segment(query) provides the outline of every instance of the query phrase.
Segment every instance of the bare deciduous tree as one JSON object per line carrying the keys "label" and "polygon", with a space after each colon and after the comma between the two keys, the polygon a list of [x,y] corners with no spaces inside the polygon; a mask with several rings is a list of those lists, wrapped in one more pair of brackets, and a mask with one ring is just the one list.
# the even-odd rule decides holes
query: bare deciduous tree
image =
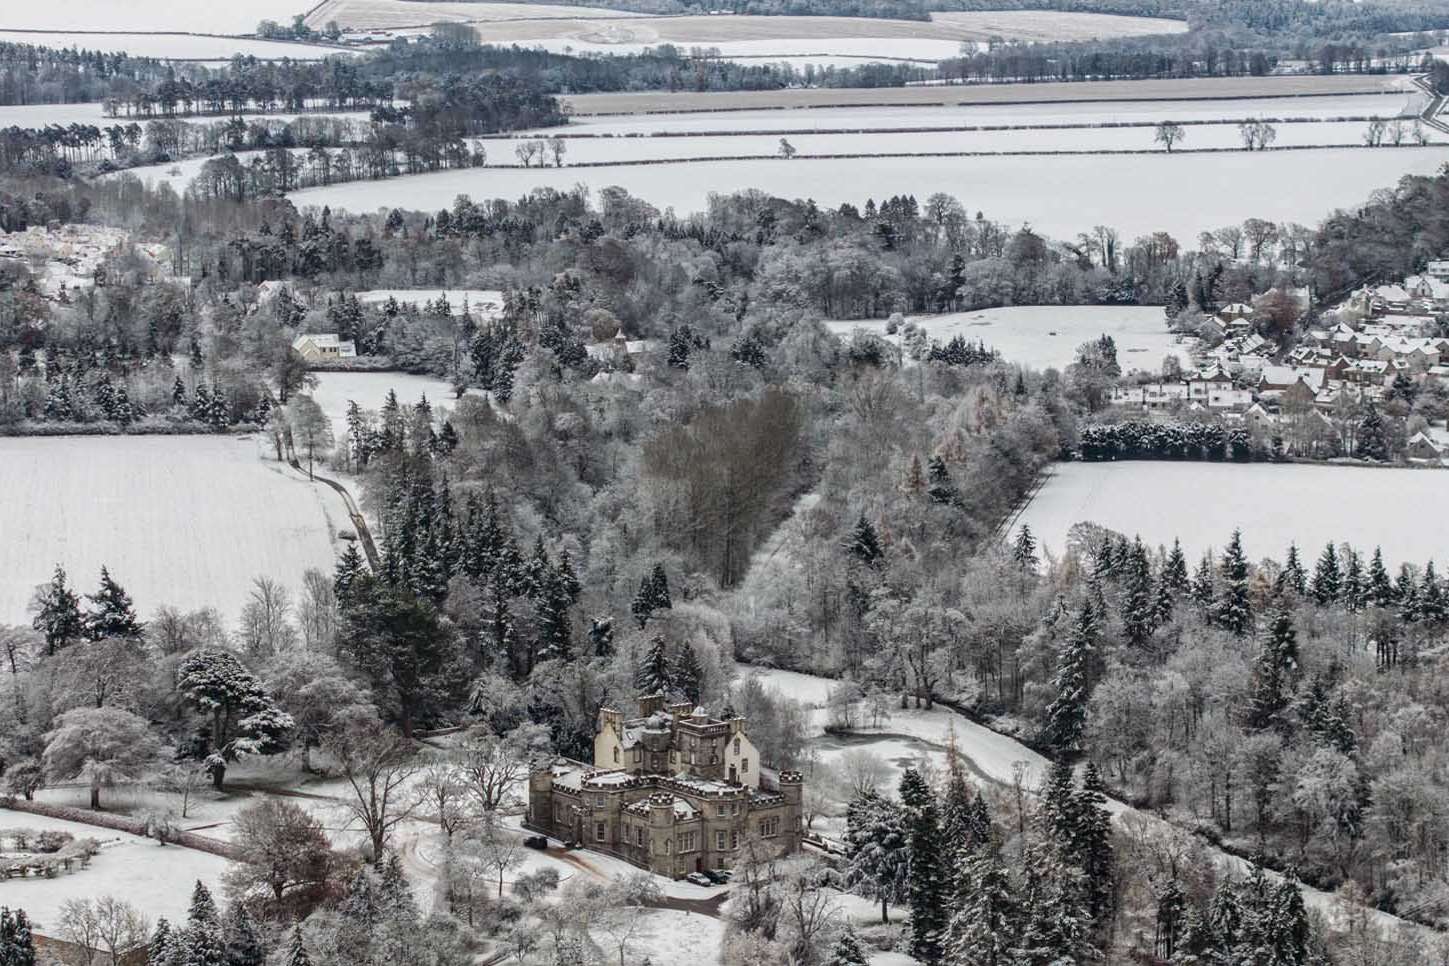
{"label": "bare deciduous tree", "polygon": [[352,793],[344,804],[366,831],[374,857],[381,856],[392,830],[411,816],[418,806],[417,796],[407,794],[406,784],[425,764],[414,754],[410,743],[401,735],[388,728],[370,711],[355,709],[348,713],[344,722],[323,744],[333,756]]}

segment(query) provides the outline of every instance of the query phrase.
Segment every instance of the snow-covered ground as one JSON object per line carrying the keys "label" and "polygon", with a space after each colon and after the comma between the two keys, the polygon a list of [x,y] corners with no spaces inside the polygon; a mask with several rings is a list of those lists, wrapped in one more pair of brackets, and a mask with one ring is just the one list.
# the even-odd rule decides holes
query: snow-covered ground
{"label": "snow-covered ground", "polygon": [[[1154,127],[1074,128],[1038,130],[922,132],[905,135],[894,133],[789,134],[787,140],[798,151],[797,163],[812,155],[914,153],[1104,152],[1157,151]],[[566,139],[565,165],[670,159],[698,159],[716,157],[770,157],[778,152],[780,135],[758,135],[627,138],[584,138]],[[1367,122],[1325,122],[1281,123],[1275,144],[1279,146],[1362,145]],[[1207,149],[1242,149],[1242,138],[1236,123],[1188,127],[1178,150]],[[528,138],[483,140],[493,163],[515,164],[515,146]],[[1426,138],[1443,141],[1443,135],[1424,127]],[[1410,131],[1405,131],[1405,143],[1413,142]]]}
{"label": "snow-covered ground", "polygon": [[93,31],[182,31],[204,33],[251,34],[262,20],[272,20],[280,24],[290,24],[293,15],[304,11],[297,0],[237,0],[222,4],[195,3],[190,0],[56,0],[48,3],[4,3],[3,27],[13,30]]}
{"label": "snow-covered ground", "polygon": [[502,313],[503,293],[499,290],[459,289],[379,289],[355,292],[359,301],[368,305],[381,305],[391,299],[403,305],[422,306],[446,296],[454,315],[461,315],[465,307],[476,318],[490,318]]}
{"label": "snow-covered ground", "polygon": [[[682,966],[718,966],[725,925],[723,920],[683,911],[666,909],[641,909],[637,911],[644,920],[644,927],[639,938],[630,944],[628,949],[629,963],[678,964]],[[617,961],[617,945],[611,949],[607,935],[596,934],[595,938],[606,951],[613,954],[608,961]]]}
{"label": "snow-covered ground", "polygon": [[237,54],[265,59],[319,60],[329,56],[356,54],[330,45],[236,38],[214,35],[138,33],[39,32],[0,30],[0,42],[39,45],[54,48],[73,48],[110,52],[125,52],[131,56],[183,60],[225,60]]}
{"label": "snow-covered ground", "polygon": [[[1077,347],[1106,333],[1116,342],[1119,363],[1124,370],[1159,371],[1166,355],[1177,355],[1186,365],[1190,360],[1186,350],[1169,331],[1161,308],[1150,306],[1019,306],[969,312],[907,317],[925,330],[931,340],[945,342],[958,334],[971,343],[981,341],[998,351],[1006,361],[1037,369],[1064,368],[1074,360]],[[885,336],[886,320],[827,322],[828,329],[845,339],[857,328]],[[899,342],[899,335],[885,337]]]}
{"label": "snow-covered ground", "polygon": [[0,809],[0,827],[66,831],[78,838],[95,838],[103,847],[87,868],[51,879],[31,878],[0,881],[0,905],[25,909],[39,932],[51,934],[58,923],[60,908],[68,899],[98,898],[109,895],[132,902],[153,921],[162,915],[172,921],[185,921],[193,884],[200,879],[220,897],[220,882],[228,861],[217,856],[176,846],[161,846],[152,840],[94,826]]}
{"label": "snow-covered ground", "polygon": [[456,401],[451,385],[446,381],[430,377],[397,372],[319,372],[314,374],[318,383],[309,393],[333,422],[335,440],[341,442],[346,430],[345,419],[349,401],[355,401],[363,411],[378,412],[390,391],[395,391],[399,402],[405,406],[411,406],[425,396],[434,407],[451,408]]}
{"label": "snow-covered ground", "polygon": [[327,488],[309,483],[270,458],[260,437],[185,436],[0,438],[0,488],[10,509],[0,527],[0,623],[28,624],[27,606],[36,587],[48,580],[57,562],[65,567],[74,590],[93,591],[102,564],[128,590],[143,618],[165,603],[186,610],[214,605],[228,621],[237,618],[255,577],[266,575],[296,591],[307,567],[330,571],[335,561],[335,531],[350,526],[340,499]]}
{"label": "snow-covered ground", "polygon": [[1395,184],[1404,174],[1431,175],[1449,158],[1443,147],[1368,150],[1357,148],[1167,156],[1162,154],[1122,156],[847,159],[832,160],[742,160],[596,168],[466,169],[377,182],[358,182],[304,190],[292,194],[295,204],[370,212],[386,206],[431,211],[450,206],[457,196],[516,198],[541,185],[565,191],[579,183],[593,189],[616,185],[660,208],[685,213],[704,210],[711,194],[755,189],[788,199],[812,198],[824,206],[855,203],[907,187],[920,199],[938,191],[958,196],[969,209],[1010,225],[1027,224],[1048,237],[1071,238],[1097,224],[1114,225],[1127,240],[1161,230],[1188,244],[1201,232],[1257,217],[1279,222],[1317,223],[1333,208],[1361,205],[1373,191]]}
{"label": "snow-covered ground", "polygon": [[849,107],[635,115],[584,115],[574,117],[566,131],[605,134],[654,134],[664,132],[733,132],[767,130],[865,130],[887,128],[942,128],[1003,125],[1153,123],[1165,120],[1239,120],[1253,118],[1312,118],[1326,120],[1343,117],[1398,116],[1411,111],[1418,98],[1408,93],[1388,92],[1379,94],[1206,100],[1132,101],[938,106]]}
{"label": "snow-covered ground", "polygon": [[[1449,544],[1449,524],[1431,510],[1449,494],[1449,472],[1425,469],[1314,465],[1292,465],[1141,461],[1055,464],[1050,480],[1021,515],[1016,526],[1028,525],[1044,546],[1060,554],[1071,525],[1087,519],[1130,536],[1139,535],[1151,546],[1168,545],[1178,537],[1190,561],[1210,548],[1222,549],[1234,528],[1241,528],[1244,548],[1250,559],[1281,559],[1291,541],[1311,560],[1327,542],[1348,543],[1367,554],[1380,545],[1390,567],[1406,562],[1420,564],[1437,557],[1442,567]],[[1342,507],[1361,507],[1364,512],[1343,514]]]}
{"label": "snow-covered ground", "polygon": [[562,19],[566,20],[632,18],[638,14],[601,7],[505,2],[463,2],[419,0],[327,0],[309,12],[308,23],[316,29],[335,19],[345,30],[374,30],[425,25],[446,21],[482,23],[497,21]]}
{"label": "snow-covered ground", "polygon": [[[930,66],[940,60],[959,55],[962,42],[953,39],[931,38],[835,38],[803,38],[726,41],[694,45],[681,45],[687,52],[709,54],[725,59],[753,63],[786,61],[797,67],[810,63],[819,65],[850,66],[882,61],[921,62]],[[650,48],[651,44],[607,44],[567,39],[538,41],[529,45],[560,53],[607,55],[612,54],[637,53]]]}

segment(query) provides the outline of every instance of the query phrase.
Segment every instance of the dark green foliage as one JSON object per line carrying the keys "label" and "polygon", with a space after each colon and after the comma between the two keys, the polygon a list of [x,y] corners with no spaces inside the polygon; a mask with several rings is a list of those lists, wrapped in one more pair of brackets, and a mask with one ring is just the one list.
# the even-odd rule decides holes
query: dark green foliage
{"label": "dark green foliage", "polygon": [[862,513],[858,519],[846,548],[847,552],[859,562],[869,567],[878,567],[883,560],[884,552],[881,547],[875,529]]}
{"label": "dark green foliage", "polygon": [[1250,728],[1260,730],[1280,724],[1280,715],[1288,707],[1292,675],[1296,672],[1298,656],[1296,634],[1291,618],[1286,611],[1280,611],[1274,619],[1268,639],[1264,644],[1255,663],[1252,689],[1246,723]]}
{"label": "dark green foliage", "polygon": [[1236,636],[1242,637],[1251,630],[1253,619],[1251,608],[1248,583],[1249,567],[1241,545],[1241,532],[1235,531],[1225,551],[1220,568],[1222,588],[1215,604],[1214,615],[1215,621]]}
{"label": "dark green foliage", "polygon": [[80,639],[85,634],[86,624],[79,608],[79,598],[67,587],[67,577],[64,569],[57,564],[51,581],[38,592],[36,599],[38,606],[32,626],[44,636],[48,654],[53,655],[66,646]]}
{"label": "dark green foliage", "polygon": [[107,568],[103,566],[100,573],[100,584],[96,594],[86,595],[91,605],[85,617],[87,635],[93,640],[112,638],[139,639],[145,626],[137,620],[132,600],[122,587],[111,577]]}
{"label": "dark green foliage", "polygon": [[918,770],[910,768],[903,773],[900,784],[900,794],[908,836],[909,861],[907,893],[910,910],[910,955],[921,963],[937,963],[942,957],[942,942],[947,922],[946,914],[947,874],[943,861],[941,832],[935,795]]}
{"label": "dark green foliage", "polygon": [[23,909],[12,910],[8,907],[0,906],[0,966],[35,966],[37,960],[33,935],[29,919]]}
{"label": "dark green foliage", "polygon": [[641,695],[648,695],[666,693],[674,686],[674,672],[669,660],[666,643],[662,637],[656,636],[651,642],[638,667],[635,682],[636,688]]}
{"label": "dark green foliage", "polygon": [[1086,727],[1087,704],[1090,694],[1090,670],[1095,660],[1098,633],[1096,617],[1090,600],[1084,600],[1067,639],[1062,645],[1053,682],[1054,697],[1046,709],[1045,740],[1060,754],[1070,754],[1079,749]]}
{"label": "dark green foliage", "polygon": [[1321,605],[1327,605],[1338,601],[1341,590],[1342,576],[1336,549],[1330,541],[1317,561],[1311,583],[1311,592],[1316,602]]}

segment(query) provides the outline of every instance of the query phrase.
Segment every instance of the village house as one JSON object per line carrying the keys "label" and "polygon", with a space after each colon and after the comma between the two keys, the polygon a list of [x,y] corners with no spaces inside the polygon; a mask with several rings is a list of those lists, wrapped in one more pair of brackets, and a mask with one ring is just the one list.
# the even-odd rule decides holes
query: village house
{"label": "village house", "polygon": [[354,341],[342,341],[336,333],[313,333],[300,335],[293,340],[292,347],[309,363],[328,362],[343,359],[356,358],[357,354]]}
{"label": "village house", "polygon": [[1443,456],[1443,448],[1425,432],[1421,430],[1408,439],[1406,446],[1405,453],[1408,459],[1438,462]]}
{"label": "village house", "polygon": [[600,710],[592,765],[563,759],[530,775],[527,828],[619,857],[657,874],[678,877],[707,870],[732,868],[744,838],[753,834],[788,853],[798,851],[801,843],[803,779],[798,772],[783,771],[771,780],[747,734],[743,717],[717,718],[688,703],[667,704],[663,694],[642,697],[635,717],[607,707]]}
{"label": "village house", "polygon": [[1449,260],[1434,260],[1427,263],[1426,273],[1437,280],[1449,282]]}

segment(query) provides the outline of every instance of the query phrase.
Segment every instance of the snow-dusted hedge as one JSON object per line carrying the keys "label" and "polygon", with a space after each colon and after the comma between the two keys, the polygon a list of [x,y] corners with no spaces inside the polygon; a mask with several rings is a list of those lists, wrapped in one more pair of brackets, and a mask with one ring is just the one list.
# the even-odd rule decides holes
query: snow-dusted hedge
{"label": "snow-dusted hedge", "polygon": [[[100,827],[141,837],[159,837],[153,833],[159,831],[152,820],[16,798],[0,798],[0,804],[11,810]],[[169,842],[229,859],[236,859],[237,851],[232,845],[185,832],[167,830],[159,835],[162,844]]]}
{"label": "snow-dusted hedge", "polygon": [[1134,421],[1088,426],[1081,431],[1077,455],[1083,461],[1140,460],[1228,461],[1244,462],[1264,458],[1265,454],[1255,451],[1248,431],[1240,427],[1226,428],[1216,424]]}

